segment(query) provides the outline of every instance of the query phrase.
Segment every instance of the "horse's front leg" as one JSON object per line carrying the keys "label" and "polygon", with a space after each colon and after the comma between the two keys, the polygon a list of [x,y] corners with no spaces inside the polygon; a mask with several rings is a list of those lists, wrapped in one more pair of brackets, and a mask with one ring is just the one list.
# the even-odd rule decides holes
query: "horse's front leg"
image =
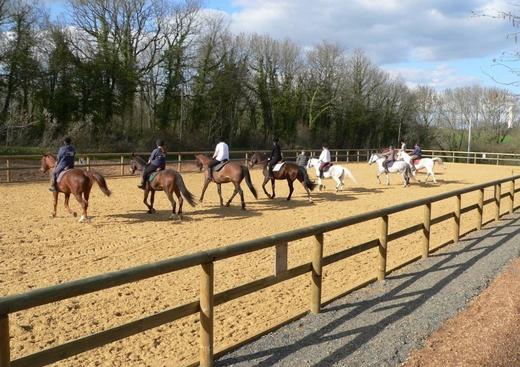
{"label": "horse's front leg", "polygon": [[210,182],[206,177],[205,180],[204,184],[199,201],[202,202],[204,197],[205,192]]}
{"label": "horse's front leg", "polygon": [[275,197],[275,179],[273,178],[271,179],[272,193],[271,198],[274,199]]}
{"label": "horse's front leg", "polygon": [[262,184],[262,188],[264,192],[268,198],[271,198],[271,196],[267,191],[265,187],[267,183],[269,180],[268,178],[264,176],[264,180]]}
{"label": "horse's front leg", "polygon": [[389,175],[386,171],[385,173],[386,177],[386,185],[388,186],[390,184],[389,181]]}
{"label": "horse's front leg", "polygon": [[322,187],[323,187],[321,178],[318,174],[318,190],[321,191],[322,191]]}
{"label": "horse's front leg", "polygon": [[222,194],[221,185],[220,183],[217,183],[217,190],[219,197],[220,202],[220,206],[222,207],[224,206]]}
{"label": "horse's front leg", "polygon": [[376,178],[377,176],[378,183],[381,184],[380,176],[382,173],[383,172],[378,172]]}
{"label": "horse's front leg", "polygon": [[60,194],[56,191],[54,191],[53,194],[53,209],[52,216],[53,218],[56,217],[57,210],[58,194]]}

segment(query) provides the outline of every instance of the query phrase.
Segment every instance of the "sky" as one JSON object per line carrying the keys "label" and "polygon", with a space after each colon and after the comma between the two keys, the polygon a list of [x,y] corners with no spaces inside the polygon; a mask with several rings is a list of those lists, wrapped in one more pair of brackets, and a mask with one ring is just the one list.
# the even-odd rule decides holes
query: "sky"
{"label": "sky", "polygon": [[[409,86],[428,85],[440,90],[477,84],[503,88],[520,95],[520,77],[516,77],[505,68],[497,65],[492,61],[520,48],[508,34],[517,30],[506,20],[473,15],[474,11],[492,15],[500,11],[511,11],[520,14],[520,1],[503,0],[286,0],[206,0],[203,5],[205,9],[222,12],[228,20],[230,28],[235,33],[241,32],[267,34],[279,40],[289,39],[304,47],[310,47],[324,41],[338,44],[348,52],[361,48],[374,63],[391,74],[404,80]],[[63,12],[66,0],[44,0],[54,17],[59,17]],[[519,86],[507,85],[519,81]]]}

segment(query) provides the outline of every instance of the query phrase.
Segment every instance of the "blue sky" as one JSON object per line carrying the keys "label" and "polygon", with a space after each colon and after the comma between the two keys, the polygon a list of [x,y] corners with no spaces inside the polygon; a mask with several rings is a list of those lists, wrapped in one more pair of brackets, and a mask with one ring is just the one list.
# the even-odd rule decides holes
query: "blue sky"
{"label": "blue sky", "polygon": [[[520,87],[502,85],[495,82],[493,78],[506,83],[515,82],[515,77],[504,69],[493,65],[493,59],[498,58],[504,52],[512,52],[520,46],[506,38],[507,33],[515,30],[506,21],[483,17],[472,16],[472,11],[482,11],[487,14],[510,10],[520,12],[520,8],[512,6],[510,0],[301,0],[206,0],[203,7],[220,11],[227,17],[232,31],[237,32],[268,34],[279,39],[290,39],[305,47],[310,47],[324,40],[340,44],[347,52],[362,48],[375,63],[392,74],[400,77],[410,85],[427,84],[439,89],[477,84],[506,88],[520,95]],[[63,11],[66,1],[45,0],[55,17]]]}

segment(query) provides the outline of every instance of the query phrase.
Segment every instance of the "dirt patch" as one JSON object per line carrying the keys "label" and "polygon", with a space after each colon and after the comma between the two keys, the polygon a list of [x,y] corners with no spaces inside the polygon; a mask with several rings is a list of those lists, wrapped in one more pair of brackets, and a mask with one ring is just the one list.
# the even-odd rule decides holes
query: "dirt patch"
{"label": "dirt patch", "polygon": [[496,278],[486,290],[472,301],[467,309],[445,323],[442,327],[426,340],[425,347],[412,353],[407,361],[403,366],[408,367],[449,366],[518,366],[520,362],[520,335],[518,331],[520,327],[520,259],[516,259],[501,275]]}
{"label": "dirt patch", "polygon": [[[241,211],[237,200],[228,208],[219,208],[215,186],[209,187],[204,204],[193,208],[185,206],[185,220],[179,223],[168,220],[171,208],[163,193],[156,194],[157,214],[146,215],[141,192],[136,188],[139,178],[110,179],[108,183],[114,195],[107,199],[94,187],[90,202],[91,224],[80,224],[59,207],[58,218],[50,219],[51,197],[46,183],[11,184],[0,186],[0,217],[0,295],[24,292],[32,289],[239,242],[373,210],[473,184],[511,175],[512,167],[450,164],[447,170],[437,168],[439,184],[416,184],[407,189],[401,188],[398,176],[392,176],[390,187],[377,184],[374,167],[359,163],[348,165],[359,182],[355,187],[348,181],[345,191],[336,194],[332,190],[332,181],[327,181],[327,191],[313,194],[316,203],[310,206],[300,185],[295,185],[295,193],[290,203],[285,200],[288,190],[285,182],[278,183],[276,200],[269,200],[262,194],[260,171],[254,170],[252,176],[261,198],[256,201],[245,188],[248,211]],[[14,358],[102,330],[197,299],[200,268],[179,272],[17,313],[12,316],[12,354]],[[217,307],[215,313],[216,349],[232,344],[282,321],[308,307],[309,279],[306,275]],[[98,361],[109,361],[113,366],[140,365],[180,365],[198,359],[198,317],[189,317],[59,363],[64,366],[91,365]],[[272,274],[274,250],[268,249],[218,262],[215,266],[217,292]],[[369,251],[324,268],[324,300],[377,274],[377,251]],[[378,233],[377,220],[325,234],[324,254],[328,255],[377,237]],[[390,243],[388,267],[394,267],[420,254],[422,239],[420,233]],[[312,238],[291,243],[289,250],[289,268],[310,261]],[[390,233],[422,221],[422,207],[390,216]],[[432,248],[451,239],[452,223],[448,221],[432,227]],[[198,197],[203,183],[201,174],[183,173],[187,187]],[[433,204],[433,218],[453,210],[454,198]],[[474,213],[462,215],[462,231],[474,228]],[[462,207],[476,203],[477,193],[463,196]],[[485,208],[484,220],[494,217],[493,207]],[[230,197],[232,186],[223,185],[224,197]],[[493,190],[487,189],[484,198],[492,198]]]}

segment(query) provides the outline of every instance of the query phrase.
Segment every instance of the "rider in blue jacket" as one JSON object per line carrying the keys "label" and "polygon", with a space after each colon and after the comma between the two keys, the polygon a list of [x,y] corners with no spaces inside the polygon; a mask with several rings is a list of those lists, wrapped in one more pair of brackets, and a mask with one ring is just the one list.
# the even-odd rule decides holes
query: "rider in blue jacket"
{"label": "rider in blue jacket", "polygon": [[164,170],[166,163],[166,151],[164,147],[164,142],[162,139],[158,139],[156,142],[157,147],[153,150],[148,161],[148,164],[144,170],[142,176],[141,183],[138,187],[141,189],[145,189],[146,181],[149,175],[155,171]]}
{"label": "rider in blue jacket", "polygon": [[74,158],[76,153],[75,149],[71,144],[71,138],[67,136],[64,140],[64,145],[60,148],[58,152],[56,165],[53,171],[52,176],[51,186],[49,190],[54,192],[58,191],[57,183],[57,179],[60,173],[65,170],[74,168]]}

